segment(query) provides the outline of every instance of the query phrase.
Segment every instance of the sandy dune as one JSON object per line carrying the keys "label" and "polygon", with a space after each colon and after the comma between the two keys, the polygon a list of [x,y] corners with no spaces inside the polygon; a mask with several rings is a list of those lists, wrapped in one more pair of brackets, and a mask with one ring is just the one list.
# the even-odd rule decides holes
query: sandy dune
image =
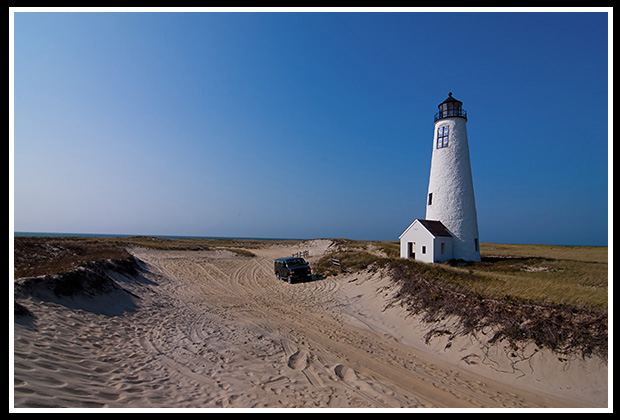
{"label": "sandy dune", "polygon": [[226,251],[156,251],[136,248],[132,251],[145,265],[144,275],[132,279],[113,273],[120,289],[108,295],[62,300],[44,296],[19,301],[33,313],[33,317],[16,317],[14,336],[14,407],[155,407],[159,408],[216,407],[254,408],[259,407],[410,408],[435,407],[607,407],[607,365],[593,360],[559,361],[557,357],[541,351],[510,356],[501,346],[483,350],[477,341],[466,339],[448,344],[441,336],[426,345],[421,337],[428,327],[407,316],[400,307],[384,310],[390,296],[389,282],[376,273],[341,276],[291,285],[275,279],[272,260],[302,249],[309,250],[311,262],[329,247],[329,240],[305,242],[301,248],[272,247],[253,251],[258,257],[241,257]]}

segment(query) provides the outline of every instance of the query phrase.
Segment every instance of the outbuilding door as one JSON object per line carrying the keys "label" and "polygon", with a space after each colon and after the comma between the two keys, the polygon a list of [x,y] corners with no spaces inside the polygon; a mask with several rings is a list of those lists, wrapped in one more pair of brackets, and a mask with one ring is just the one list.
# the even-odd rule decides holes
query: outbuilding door
{"label": "outbuilding door", "polygon": [[413,242],[408,242],[407,253],[407,257],[415,259],[415,243]]}

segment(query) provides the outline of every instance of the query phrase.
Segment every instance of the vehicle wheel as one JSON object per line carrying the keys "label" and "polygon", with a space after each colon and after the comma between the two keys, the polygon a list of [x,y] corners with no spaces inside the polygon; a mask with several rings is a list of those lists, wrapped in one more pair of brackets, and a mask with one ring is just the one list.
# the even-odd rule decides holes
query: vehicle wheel
{"label": "vehicle wheel", "polygon": [[291,284],[292,284],[292,277],[290,274],[287,278],[288,283]]}

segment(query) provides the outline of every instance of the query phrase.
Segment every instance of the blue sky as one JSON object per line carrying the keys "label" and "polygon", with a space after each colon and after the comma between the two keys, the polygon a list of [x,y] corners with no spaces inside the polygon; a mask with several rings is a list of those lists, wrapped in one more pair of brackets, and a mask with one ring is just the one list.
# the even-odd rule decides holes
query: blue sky
{"label": "blue sky", "polygon": [[450,91],[468,112],[468,132],[481,242],[608,245],[608,85],[608,9],[581,12],[383,12],[305,13],[283,12],[130,13],[24,12],[17,9],[14,15],[14,59],[13,214],[15,231],[294,238],[340,237],[374,240],[395,240],[414,219],[424,217],[432,148],[433,116]]}

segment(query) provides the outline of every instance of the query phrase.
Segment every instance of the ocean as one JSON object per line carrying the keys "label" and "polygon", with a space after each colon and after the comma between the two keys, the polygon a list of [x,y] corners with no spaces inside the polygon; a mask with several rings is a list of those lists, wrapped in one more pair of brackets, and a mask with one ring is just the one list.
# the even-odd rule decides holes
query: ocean
{"label": "ocean", "polygon": [[110,234],[88,233],[70,233],[48,232],[25,232],[15,231],[14,236],[46,237],[96,237],[119,238],[123,238],[135,236],[146,236],[159,238],[176,239],[223,239],[258,240],[276,241],[283,240],[305,240],[308,238],[271,238],[249,237],[231,237],[209,236],[172,235],[166,235],[122,234]]}

